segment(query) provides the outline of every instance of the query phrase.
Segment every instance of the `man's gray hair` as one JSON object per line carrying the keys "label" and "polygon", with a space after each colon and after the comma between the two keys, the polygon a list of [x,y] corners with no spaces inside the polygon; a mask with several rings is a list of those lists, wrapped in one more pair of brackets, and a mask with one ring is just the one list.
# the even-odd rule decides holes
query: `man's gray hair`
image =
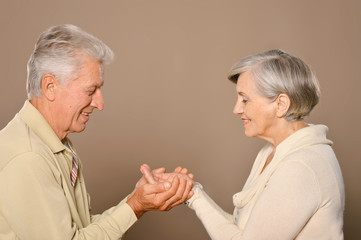
{"label": "man's gray hair", "polygon": [[237,62],[231,69],[227,78],[235,83],[237,83],[238,78],[242,73],[249,72],[255,84],[255,87],[259,94],[272,100],[276,99],[281,93],[287,94],[290,99],[290,106],[287,112],[284,116],[286,120],[291,121],[301,120],[311,112],[315,105],[319,102],[320,94],[320,88],[318,80],[310,68],[304,61],[281,50],[271,50],[266,52],[246,57]]}
{"label": "man's gray hair", "polygon": [[26,87],[29,100],[33,98],[42,96],[42,90],[41,85],[42,77],[46,74],[53,74],[61,84],[65,84],[68,81],[77,78],[81,71],[84,57],[92,58],[98,61],[102,72],[103,64],[108,64],[113,60],[114,55],[111,49],[99,39],[87,33],[78,27],[68,24],[55,26],[49,28],[40,35],[38,40],[28,62],[27,71],[27,85]]}

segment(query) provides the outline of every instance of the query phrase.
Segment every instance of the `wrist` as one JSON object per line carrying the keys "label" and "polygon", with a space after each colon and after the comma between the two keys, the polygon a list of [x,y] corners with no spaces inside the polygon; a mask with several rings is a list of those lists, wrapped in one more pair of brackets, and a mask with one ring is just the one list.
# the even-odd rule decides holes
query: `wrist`
{"label": "wrist", "polygon": [[137,201],[134,197],[134,193],[132,196],[128,197],[127,201],[126,202],[131,208],[136,216],[138,220],[139,219],[140,219],[146,211],[144,209],[139,202],[140,201]]}
{"label": "wrist", "polygon": [[194,184],[192,188],[193,194],[193,196],[184,203],[187,207],[188,206],[191,204],[192,200],[195,195],[195,191],[198,189],[203,189],[203,186],[198,182],[194,182]]}

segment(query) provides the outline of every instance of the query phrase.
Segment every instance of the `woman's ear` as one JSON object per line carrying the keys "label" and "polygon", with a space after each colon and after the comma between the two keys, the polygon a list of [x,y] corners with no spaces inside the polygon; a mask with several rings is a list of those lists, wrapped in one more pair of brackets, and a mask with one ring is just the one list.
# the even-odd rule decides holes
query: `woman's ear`
{"label": "woman's ear", "polygon": [[277,104],[277,117],[282,118],[287,112],[290,106],[290,100],[288,95],[283,93],[279,95],[276,100]]}
{"label": "woman's ear", "polygon": [[43,75],[41,84],[42,90],[43,95],[50,101],[54,101],[55,99],[55,92],[57,88],[59,83],[56,79],[54,75],[50,74],[47,74]]}

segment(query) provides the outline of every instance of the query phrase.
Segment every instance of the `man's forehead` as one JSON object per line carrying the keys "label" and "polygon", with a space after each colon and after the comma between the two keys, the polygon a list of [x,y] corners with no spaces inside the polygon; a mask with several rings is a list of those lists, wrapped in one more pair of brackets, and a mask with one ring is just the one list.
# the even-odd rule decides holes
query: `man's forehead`
{"label": "man's forehead", "polygon": [[96,77],[92,78],[87,80],[89,81],[85,80],[85,84],[90,88],[91,87],[102,87],[104,85],[104,81],[103,81],[102,77]]}

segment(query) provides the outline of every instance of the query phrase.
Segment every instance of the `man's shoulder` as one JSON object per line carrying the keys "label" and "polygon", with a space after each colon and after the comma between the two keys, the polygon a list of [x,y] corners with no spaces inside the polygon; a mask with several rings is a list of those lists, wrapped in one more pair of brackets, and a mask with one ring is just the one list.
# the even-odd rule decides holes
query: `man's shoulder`
{"label": "man's shoulder", "polygon": [[0,150],[1,148],[0,155],[1,155],[5,153],[9,153],[15,151],[15,152],[22,151],[22,149],[30,147],[29,146],[29,129],[25,123],[19,118],[18,113],[7,125],[7,126],[0,131]]}
{"label": "man's shoulder", "polygon": [[37,154],[41,155],[41,149],[47,147],[38,140],[35,135],[22,119],[17,115],[7,124],[5,128],[0,131],[0,171],[13,159],[24,154],[30,154],[32,155]]}

